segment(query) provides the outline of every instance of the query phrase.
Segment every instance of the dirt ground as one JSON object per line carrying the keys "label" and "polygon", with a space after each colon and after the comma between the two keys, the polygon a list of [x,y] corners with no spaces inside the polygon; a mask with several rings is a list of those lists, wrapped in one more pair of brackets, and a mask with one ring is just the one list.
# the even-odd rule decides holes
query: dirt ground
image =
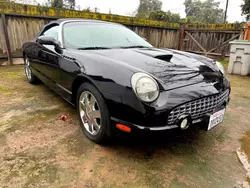
{"label": "dirt ground", "polygon": [[[231,103],[227,109],[225,120],[223,124],[208,132],[193,128],[184,132],[179,131],[157,135],[150,135],[139,137],[117,137],[105,146],[100,146],[92,143],[85,138],[79,127],[75,110],[68,104],[42,84],[33,86],[27,83],[22,66],[15,66],[11,67],[0,67],[0,187],[169,187],[173,188],[178,187],[202,188],[207,187],[229,188],[234,187],[247,187],[247,173],[235,152],[240,149],[250,156],[250,78],[228,75],[232,85]],[[65,122],[59,119],[62,114],[69,114],[70,118]]]}

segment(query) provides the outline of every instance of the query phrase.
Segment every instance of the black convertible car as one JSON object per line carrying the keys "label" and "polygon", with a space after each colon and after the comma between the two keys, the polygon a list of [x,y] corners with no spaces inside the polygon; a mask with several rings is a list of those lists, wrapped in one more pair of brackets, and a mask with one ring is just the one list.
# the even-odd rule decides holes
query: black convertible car
{"label": "black convertible car", "polygon": [[40,80],[70,103],[76,106],[83,131],[88,138],[96,143],[100,143],[115,130],[121,130],[125,132],[136,132],[140,130],[160,131],[177,128],[184,130],[201,121],[208,131],[223,121],[225,109],[229,101],[230,83],[226,78],[221,64],[211,59],[202,56],[170,49],[157,49],[129,29],[119,24],[100,21],[77,19],[60,19],[50,23],[44,27],[35,39],[23,45],[23,54],[27,79],[29,83],[33,84]]}

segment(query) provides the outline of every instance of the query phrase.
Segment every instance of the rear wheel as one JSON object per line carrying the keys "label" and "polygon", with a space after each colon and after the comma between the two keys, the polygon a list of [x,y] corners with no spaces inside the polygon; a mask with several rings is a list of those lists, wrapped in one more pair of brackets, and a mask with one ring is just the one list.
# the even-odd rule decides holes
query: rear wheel
{"label": "rear wheel", "polygon": [[81,127],[86,137],[92,141],[98,144],[103,144],[106,139],[108,126],[110,126],[110,119],[108,110],[105,101],[102,96],[96,88],[92,85],[88,83],[83,83],[80,87],[78,91],[77,98],[77,109]]}
{"label": "rear wheel", "polygon": [[39,79],[33,74],[30,66],[30,62],[28,58],[26,56],[24,59],[24,68],[27,80],[30,84],[34,84],[38,83]]}

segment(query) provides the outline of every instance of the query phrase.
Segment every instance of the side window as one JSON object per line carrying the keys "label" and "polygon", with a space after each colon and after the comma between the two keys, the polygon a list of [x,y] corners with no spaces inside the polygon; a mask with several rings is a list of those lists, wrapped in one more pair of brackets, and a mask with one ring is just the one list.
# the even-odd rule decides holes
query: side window
{"label": "side window", "polygon": [[45,31],[44,31],[42,35],[44,36],[48,36],[52,37],[57,40],[58,40],[58,32],[59,26],[55,26],[51,28]]}

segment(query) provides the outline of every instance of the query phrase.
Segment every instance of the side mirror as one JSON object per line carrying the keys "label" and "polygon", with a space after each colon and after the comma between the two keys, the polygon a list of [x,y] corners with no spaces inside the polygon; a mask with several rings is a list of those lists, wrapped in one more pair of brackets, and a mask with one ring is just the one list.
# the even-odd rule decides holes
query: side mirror
{"label": "side mirror", "polygon": [[146,41],[148,40],[146,38],[142,38]]}
{"label": "side mirror", "polygon": [[53,37],[45,36],[40,36],[39,38],[38,36],[37,43],[44,45],[53,45],[55,47],[55,51],[59,53],[62,53],[62,50],[59,44]]}

